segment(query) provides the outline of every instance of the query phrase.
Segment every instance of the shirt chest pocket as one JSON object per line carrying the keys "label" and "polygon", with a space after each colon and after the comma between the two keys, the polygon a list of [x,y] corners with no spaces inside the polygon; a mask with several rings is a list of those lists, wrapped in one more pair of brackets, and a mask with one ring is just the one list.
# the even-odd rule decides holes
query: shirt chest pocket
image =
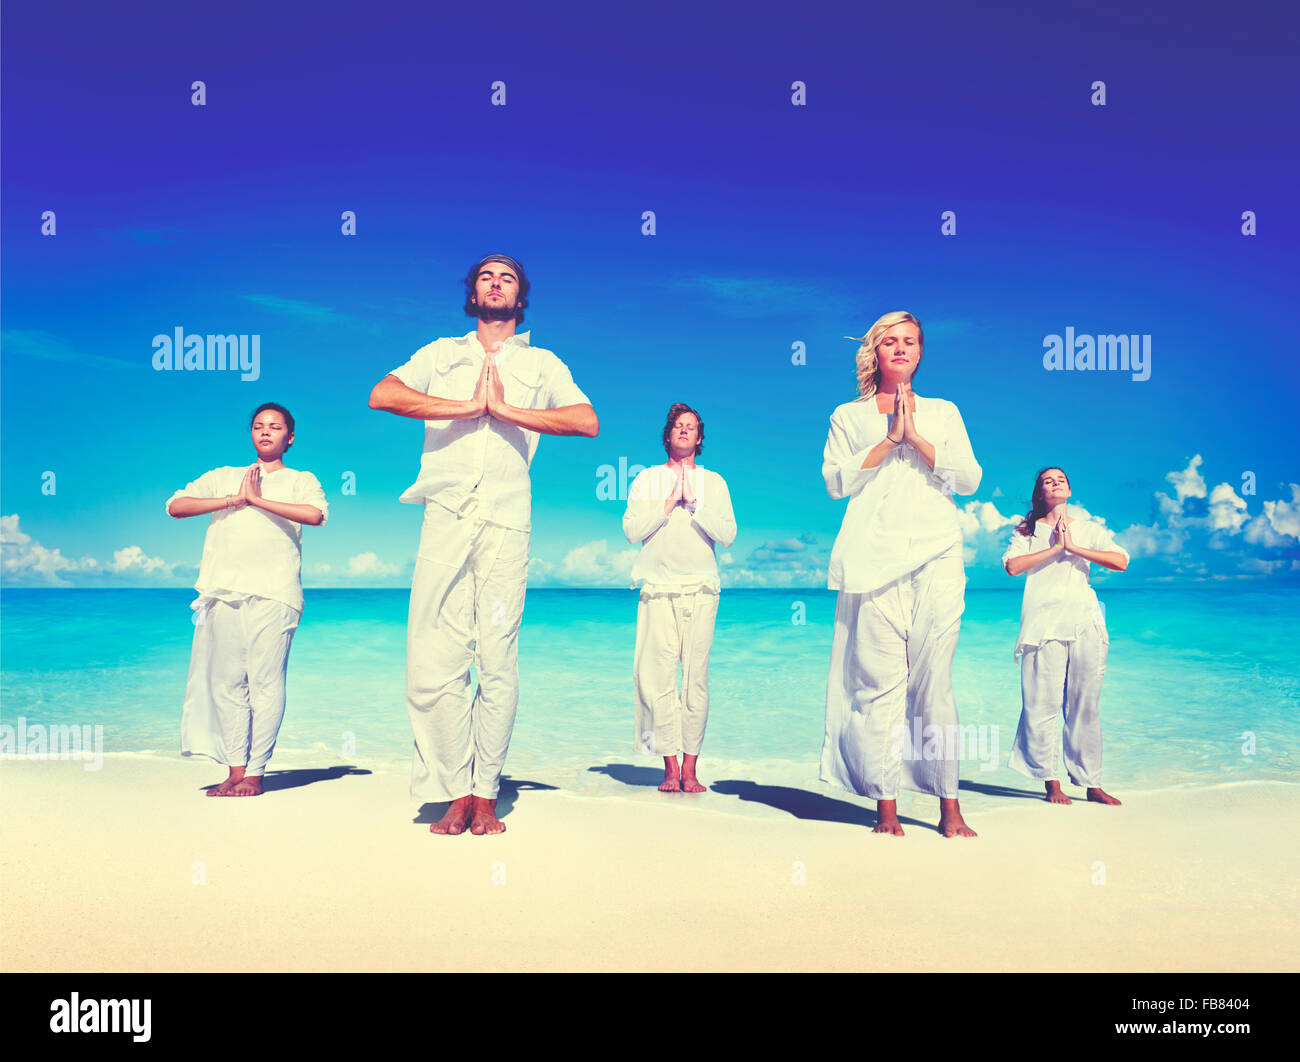
{"label": "shirt chest pocket", "polygon": [[541,400],[542,383],[540,370],[537,365],[527,363],[526,359],[508,356],[505,363],[499,368],[506,402],[517,407],[531,409],[542,408],[543,404]]}
{"label": "shirt chest pocket", "polygon": [[473,397],[481,371],[481,364],[476,366],[463,359],[444,357],[436,365],[428,393],[453,400],[467,400]]}

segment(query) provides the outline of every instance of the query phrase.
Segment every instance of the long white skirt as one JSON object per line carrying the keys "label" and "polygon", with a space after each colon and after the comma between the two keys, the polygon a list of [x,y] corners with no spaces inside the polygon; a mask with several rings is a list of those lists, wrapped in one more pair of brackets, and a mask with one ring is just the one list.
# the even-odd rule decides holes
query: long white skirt
{"label": "long white skirt", "polygon": [[1102,767],[1102,743],[1099,702],[1108,653],[1108,637],[1103,625],[1086,620],[1079,625],[1074,642],[1049,640],[1021,655],[1022,711],[1009,765],[1028,777],[1037,780],[1059,780],[1058,736],[1062,737],[1065,766],[1071,782],[1082,787],[1099,787]]}
{"label": "long white skirt", "polygon": [[901,787],[946,798],[958,797],[960,731],[952,686],[952,667],[964,604],[965,575],[960,544],[883,588],[864,594],[841,592],[838,596],[827,691],[826,730],[821,762],[821,779],[875,800],[896,799]]}
{"label": "long white skirt", "polygon": [[287,661],[300,613],[283,602],[252,596],[233,601],[202,597],[196,604],[195,630],[181,723],[181,753],[187,756],[204,756],[230,766],[244,766],[247,776],[262,776],[271,757],[285,710]]}

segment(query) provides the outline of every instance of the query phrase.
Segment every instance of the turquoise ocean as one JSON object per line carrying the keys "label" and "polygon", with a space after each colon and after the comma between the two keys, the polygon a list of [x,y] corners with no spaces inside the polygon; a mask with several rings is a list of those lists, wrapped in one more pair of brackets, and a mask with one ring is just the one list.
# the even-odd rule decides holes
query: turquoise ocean
{"label": "turquoise ocean", "polygon": [[[1300,619],[1296,590],[1216,589],[1109,590],[1103,593],[1111,648],[1102,700],[1105,786],[1115,792],[1262,780],[1295,781],[1300,763]],[[190,651],[192,590],[5,589],[0,597],[0,723],[103,725],[105,757],[124,754],[178,758],[179,717]],[[793,807],[802,793],[856,800],[817,780],[835,596],[827,590],[723,590],[710,666],[710,714],[700,776],[720,797],[715,810],[746,812],[747,795],[784,793]],[[661,762],[634,752],[631,672],[637,595],[631,590],[533,589],[528,594],[520,641],[521,697],[506,775],[518,787],[546,786],[583,794],[650,800]],[[412,747],[403,694],[407,591],[311,589],[290,657],[287,710],[271,770],[351,765],[364,770],[406,772]],[[1013,658],[1021,591],[968,589],[956,661],[955,690],[962,726],[976,728],[962,761],[963,807],[1036,793],[1039,787],[1005,767],[1020,711],[1019,670]],[[222,770],[207,761],[195,783],[213,782]]]}

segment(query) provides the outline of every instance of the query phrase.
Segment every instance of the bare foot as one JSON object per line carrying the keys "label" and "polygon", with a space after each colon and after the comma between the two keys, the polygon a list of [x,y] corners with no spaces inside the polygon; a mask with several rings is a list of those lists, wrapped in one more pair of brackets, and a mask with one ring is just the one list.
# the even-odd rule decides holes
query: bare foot
{"label": "bare foot", "polygon": [[657,788],[662,792],[680,792],[680,770],[677,758],[673,757],[664,757],[665,765],[665,773],[664,780]]}
{"label": "bare foot", "polygon": [[1046,781],[1045,786],[1046,798],[1049,802],[1066,805],[1070,805],[1072,802],[1068,796],[1063,793],[1059,781]]}
{"label": "bare foot", "polygon": [[210,797],[223,797],[231,795],[232,788],[243,779],[245,768],[230,766],[228,776],[223,782],[207,791],[206,795]]}
{"label": "bare foot", "polygon": [[233,797],[254,796],[263,794],[263,780],[262,776],[245,775],[242,779],[231,788],[228,795]]}
{"label": "bare foot", "polygon": [[1117,806],[1121,806],[1121,801],[1106,793],[1099,787],[1091,787],[1087,789],[1087,799],[1091,802],[1098,802],[1106,805]]}
{"label": "bare foot", "polygon": [[957,798],[950,799],[940,798],[940,819],[938,828],[940,833],[945,837],[976,837],[977,833],[964,822],[959,806],[959,802]]}
{"label": "bare foot", "polygon": [[473,798],[467,795],[456,799],[452,801],[447,811],[441,819],[430,825],[430,832],[441,835],[458,835],[464,831],[470,819]]}
{"label": "bare foot", "polygon": [[706,787],[697,780],[696,773],[696,766],[698,755],[684,754],[682,763],[681,788],[683,792],[692,793],[701,793],[707,791]]}
{"label": "bare foot", "polygon": [[904,831],[897,817],[896,800],[878,800],[877,805],[878,822],[872,832],[880,834],[889,834],[900,837],[904,835]]}
{"label": "bare foot", "polygon": [[473,797],[473,818],[470,831],[474,835],[497,834],[504,832],[506,827],[497,817],[495,813],[496,799],[490,799],[479,797]]}

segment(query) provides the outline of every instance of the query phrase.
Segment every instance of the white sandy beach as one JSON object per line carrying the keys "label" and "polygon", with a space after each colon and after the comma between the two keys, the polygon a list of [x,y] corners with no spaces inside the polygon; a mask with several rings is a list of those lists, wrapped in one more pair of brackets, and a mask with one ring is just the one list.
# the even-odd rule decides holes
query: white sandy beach
{"label": "white sandy beach", "polygon": [[875,836],[861,823],[800,818],[772,806],[733,815],[736,797],[717,793],[617,799],[529,789],[502,800],[507,833],[495,838],[432,836],[408,797],[406,772],[390,769],[332,777],[246,799],[207,799],[200,790],[223,775],[211,764],[137,755],[107,757],[98,772],[73,761],[0,761],[4,815],[0,886],[6,903],[0,965],[5,971],[852,970],[1278,971],[1296,969],[1300,946],[1296,905],[1300,855],[1293,841],[1300,787],[1264,782],[1143,793],[1121,791],[1122,809],[1007,799],[967,816],[980,838],[944,840],[934,831],[935,801],[903,798],[905,839]]}

